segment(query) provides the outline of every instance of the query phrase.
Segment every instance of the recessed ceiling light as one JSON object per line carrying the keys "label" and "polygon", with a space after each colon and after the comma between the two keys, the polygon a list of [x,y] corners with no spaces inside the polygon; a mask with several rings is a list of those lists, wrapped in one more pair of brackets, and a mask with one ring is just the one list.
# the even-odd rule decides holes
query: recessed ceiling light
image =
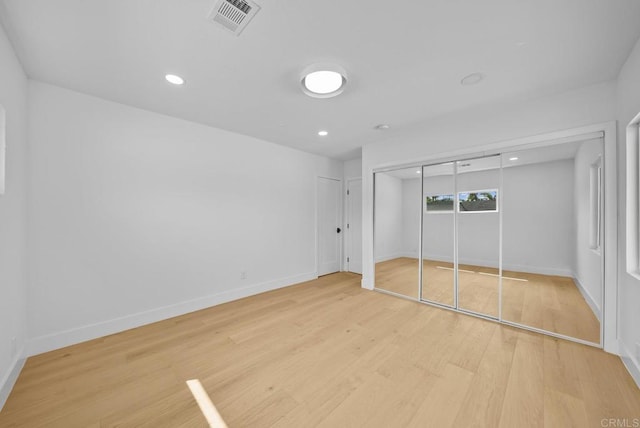
{"label": "recessed ceiling light", "polygon": [[421,171],[419,170],[416,171],[417,174],[421,174]]}
{"label": "recessed ceiling light", "polygon": [[460,83],[464,86],[468,86],[477,84],[481,82],[484,78],[485,76],[481,73],[473,73],[466,76],[462,79]]}
{"label": "recessed ceiling light", "polygon": [[347,80],[345,71],[340,67],[330,64],[314,64],[305,68],[302,74],[301,81],[303,91],[309,96],[317,98],[330,98],[338,95],[343,92]]}
{"label": "recessed ceiling light", "polygon": [[328,131],[324,130],[322,130],[318,132],[318,135],[321,136],[326,136],[328,135]]}
{"label": "recessed ceiling light", "polygon": [[519,159],[518,157],[510,157],[509,160],[511,161],[515,161]]}
{"label": "recessed ceiling light", "polygon": [[167,74],[165,77],[165,78],[168,82],[173,84],[176,85],[182,85],[186,82],[185,81],[182,77],[172,74]]}
{"label": "recessed ceiling light", "polygon": [[387,124],[379,124],[374,127],[375,130],[386,130],[390,128],[391,127]]}

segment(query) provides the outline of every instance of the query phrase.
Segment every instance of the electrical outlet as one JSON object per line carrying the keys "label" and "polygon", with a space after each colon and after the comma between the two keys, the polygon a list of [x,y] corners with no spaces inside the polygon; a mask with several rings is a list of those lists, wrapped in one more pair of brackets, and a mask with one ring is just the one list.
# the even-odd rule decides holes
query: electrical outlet
{"label": "electrical outlet", "polygon": [[245,280],[247,277],[247,273],[246,271],[242,271],[240,274],[240,278],[241,280]]}

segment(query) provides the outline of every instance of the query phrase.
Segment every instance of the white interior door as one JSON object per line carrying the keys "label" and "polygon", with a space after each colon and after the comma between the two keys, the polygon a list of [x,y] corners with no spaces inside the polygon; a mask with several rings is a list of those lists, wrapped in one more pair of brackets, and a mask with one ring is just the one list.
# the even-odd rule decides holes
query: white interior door
{"label": "white interior door", "polygon": [[347,198],[347,256],[347,271],[362,274],[362,179],[348,181]]}
{"label": "white interior door", "polygon": [[340,249],[341,225],[340,212],[341,182],[337,180],[319,177],[318,182],[318,276],[340,271]]}

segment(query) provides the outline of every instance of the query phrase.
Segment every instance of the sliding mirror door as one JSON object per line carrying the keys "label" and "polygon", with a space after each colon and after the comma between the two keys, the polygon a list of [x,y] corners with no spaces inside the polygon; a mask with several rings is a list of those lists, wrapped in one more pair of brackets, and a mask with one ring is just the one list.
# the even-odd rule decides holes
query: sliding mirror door
{"label": "sliding mirror door", "polygon": [[502,319],[506,321],[594,343],[601,343],[600,318],[602,303],[602,277],[603,273],[602,226],[603,177],[602,173],[603,145],[602,139],[548,146],[503,154],[503,240]]}
{"label": "sliding mirror door", "polygon": [[454,166],[453,162],[434,165],[424,166],[422,170],[423,193],[422,200],[422,248],[423,266],[421,299],[427,301],[455,308],[455,264],[454,247],[455,237],[454,233],[455,219],[455,191]]}
{"label": "sliding mirror door", "polygon": [[376,288],[415,299],[494,319],[505,323],[597,345],[602,343],[601,325],[604,288],[604,178],[603,169],[604,145],[602,137],[510,151],[497,155],[375,173],[374,239]]}
{"label": "sliding mirror door", "polygon": [[500,190],[501,175],[500,156],[492,156],[456,162],[457,173],[456,182],[458,276],[458,309],[494,318],[499,318],[500,258],[500,218],[499,213],[502,196]]}
{"label": "sliding mirror door", "polygon": [[419,297],[419,263],[418,256],[419,242],[421,171],[420,167],[414,167],[374,173],[374,246],[375,268],[375,288],[416,299]]}

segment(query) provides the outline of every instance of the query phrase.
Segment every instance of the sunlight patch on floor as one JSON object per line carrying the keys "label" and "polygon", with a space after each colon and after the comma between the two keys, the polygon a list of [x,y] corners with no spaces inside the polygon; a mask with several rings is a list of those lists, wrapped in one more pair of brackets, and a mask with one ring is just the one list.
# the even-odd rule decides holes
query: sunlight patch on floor
{"label": "sunlight patch on floor", "polygon": [[[436,266],[436,268],[440,269],[453,271],[455,269],[448,267],[440,266]],[[462,269],[458,269],[459,272],[473,273],[477,273],[475,271],[471,271]]]}
{"label": "sunlight patch on floor", "polygon": [[211,428],[228,428],[226,424],[220,415],[198,379],[194,379],[186,381],[186,382],[200,409],[205,417]]}
{"label": "sunlight patch on floor", "polygon": [[[478,274],[488,276],[492,276],[497,277],[500,275],[496,274],[489,273],[483,272],[479,272],[461,269],[458,269],[459,272],[463,272],[467,273]],[[524,282],[528,282],[528,280],[526,279],[511,277],[503,276],[502,278],[504,279],[518,281]],[[453,271],[455,269],[448,267],[440,266],[436,266],[436,268],[440,269],[449,270]]]}

